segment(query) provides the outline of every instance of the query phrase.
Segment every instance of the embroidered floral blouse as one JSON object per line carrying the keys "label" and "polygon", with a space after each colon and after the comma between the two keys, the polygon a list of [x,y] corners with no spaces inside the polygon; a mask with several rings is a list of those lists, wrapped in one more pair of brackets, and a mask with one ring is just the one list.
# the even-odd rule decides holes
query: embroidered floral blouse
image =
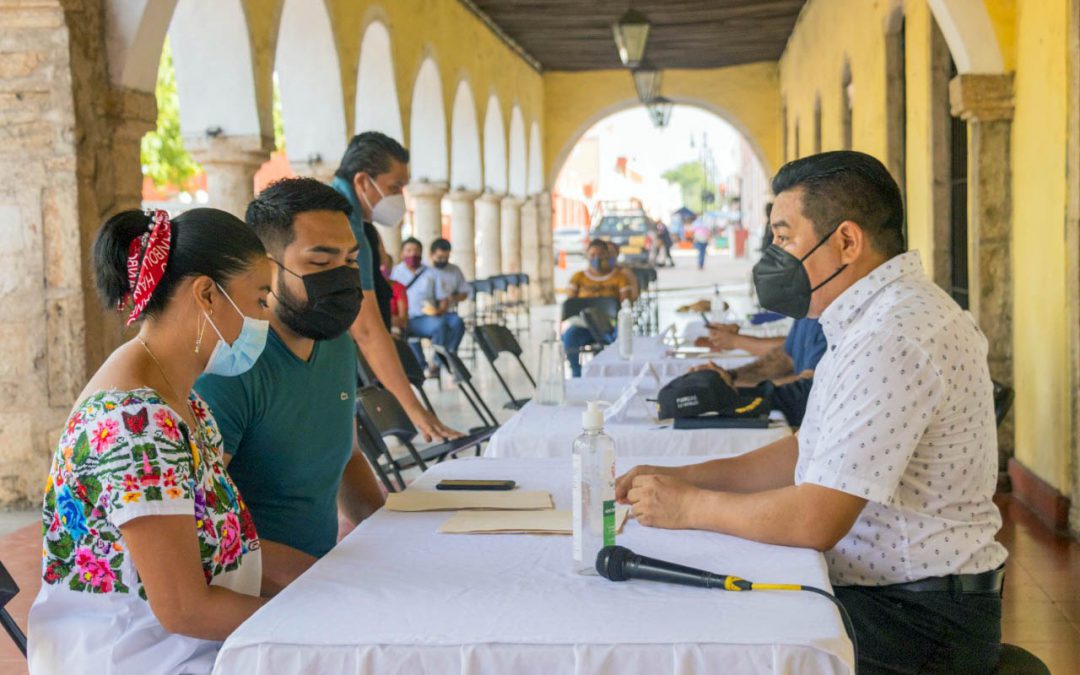
{"label": "embroidered floral blouse", "polygon": [[261,584],[261,555],[253,521],[237,489],[225,471],[219,430],[204,402],[193,392],[189,401],[200,426],[193,430],[151,389],[98,392],[87,399],[71,414],[55,454],[45,488],[43,515],[43,585],[30,614],[30,664],[32,672],[93,672],[186,673],[210,671],[219,644],[167,632],[155,618],[119,528],[136,517],[159,515],[191,515],[207,583],[258,596]]}

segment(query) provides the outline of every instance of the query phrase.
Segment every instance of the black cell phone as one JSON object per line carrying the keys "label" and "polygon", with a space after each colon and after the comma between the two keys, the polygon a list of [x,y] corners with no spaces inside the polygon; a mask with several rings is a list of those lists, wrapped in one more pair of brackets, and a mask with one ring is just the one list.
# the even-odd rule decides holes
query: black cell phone
{"label": "black cell phone", "polygon": [[444,479],[435,486],[439,490],[470,490],[475,491],[504,490],[512,490],[516,486],[516,482],[512,480],[487,480],[465,479]]}
{"label": "black cell phone", "polygon": [[713,326],[708,317],[704,312],[700,312],[702,313],[699,313],[706,327],[709,328]]}

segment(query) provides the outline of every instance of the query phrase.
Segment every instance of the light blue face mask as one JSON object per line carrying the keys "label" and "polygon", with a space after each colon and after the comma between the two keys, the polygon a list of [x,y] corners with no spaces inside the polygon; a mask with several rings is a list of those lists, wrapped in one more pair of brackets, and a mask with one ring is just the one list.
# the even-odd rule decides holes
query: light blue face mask
{"label": "light blue face mask", "polygon": [[243,317],[243,324],[240,334],[232,344],[228,344],[210,317],[204,312],[205,317],[219,337],[219,341],[210,356],[204,370],[205,373],[223,376],[237,376],[251,369],[263,351],[267,340],[269,325],[269,320],[258,320],[244,315],[220,285],[217,286],[238,313]]}

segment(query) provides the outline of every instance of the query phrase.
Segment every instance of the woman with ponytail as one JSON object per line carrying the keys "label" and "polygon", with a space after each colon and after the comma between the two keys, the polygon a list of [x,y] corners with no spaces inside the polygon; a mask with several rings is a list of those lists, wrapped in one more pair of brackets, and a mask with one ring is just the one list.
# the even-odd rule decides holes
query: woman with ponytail
{"label": "woman with ponytail", "polygon": [[139,323],[136,336],[116,349],[85,386],[62,432],[46,484],[43,513],[43,585],[30,613],[29,659],[32,673],[209,673],[220,642],[261,606],[262,568],[259,540],[242,498],[224,470],[220,435],[211,413],[191,388],[202,372],[236,376],[251,367],[263,349],[268,329],[266,302],[270,279],[269,262],[260,240],[241,220],[216,209],[193,209],[172,220],[165,211],[118,213],[99,230],[92,254],[97,288],[106,306],[120,310],[128,326]]}

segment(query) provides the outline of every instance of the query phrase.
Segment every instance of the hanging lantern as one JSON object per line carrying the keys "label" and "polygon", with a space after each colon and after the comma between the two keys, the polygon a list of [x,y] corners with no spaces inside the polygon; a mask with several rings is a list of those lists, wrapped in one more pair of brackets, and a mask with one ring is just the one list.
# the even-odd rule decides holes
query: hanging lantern
{"label": "hanging lantern", "polygon": [[632,69],[632,76],[639,99],[642,103],[646,103],[655,99],[660,95],[662,76],[662,72],[646,61],[642,63],[636,68]]}
{"label": "hanging lantern", "polygon": [[647,108],[654,125],[658,128],[665,128],[670,120],[673,105],[672,101],[662,96],[653,99],[645,104]]}
{"label": "hanging lantern", "polygon": [[637,67],[641,62],[644,55],[650,29],[650,25],[646,17],[641,13],[631,9],[626,12],[612,27],[614,39],[618,50],[621,62],[628,67]]}

